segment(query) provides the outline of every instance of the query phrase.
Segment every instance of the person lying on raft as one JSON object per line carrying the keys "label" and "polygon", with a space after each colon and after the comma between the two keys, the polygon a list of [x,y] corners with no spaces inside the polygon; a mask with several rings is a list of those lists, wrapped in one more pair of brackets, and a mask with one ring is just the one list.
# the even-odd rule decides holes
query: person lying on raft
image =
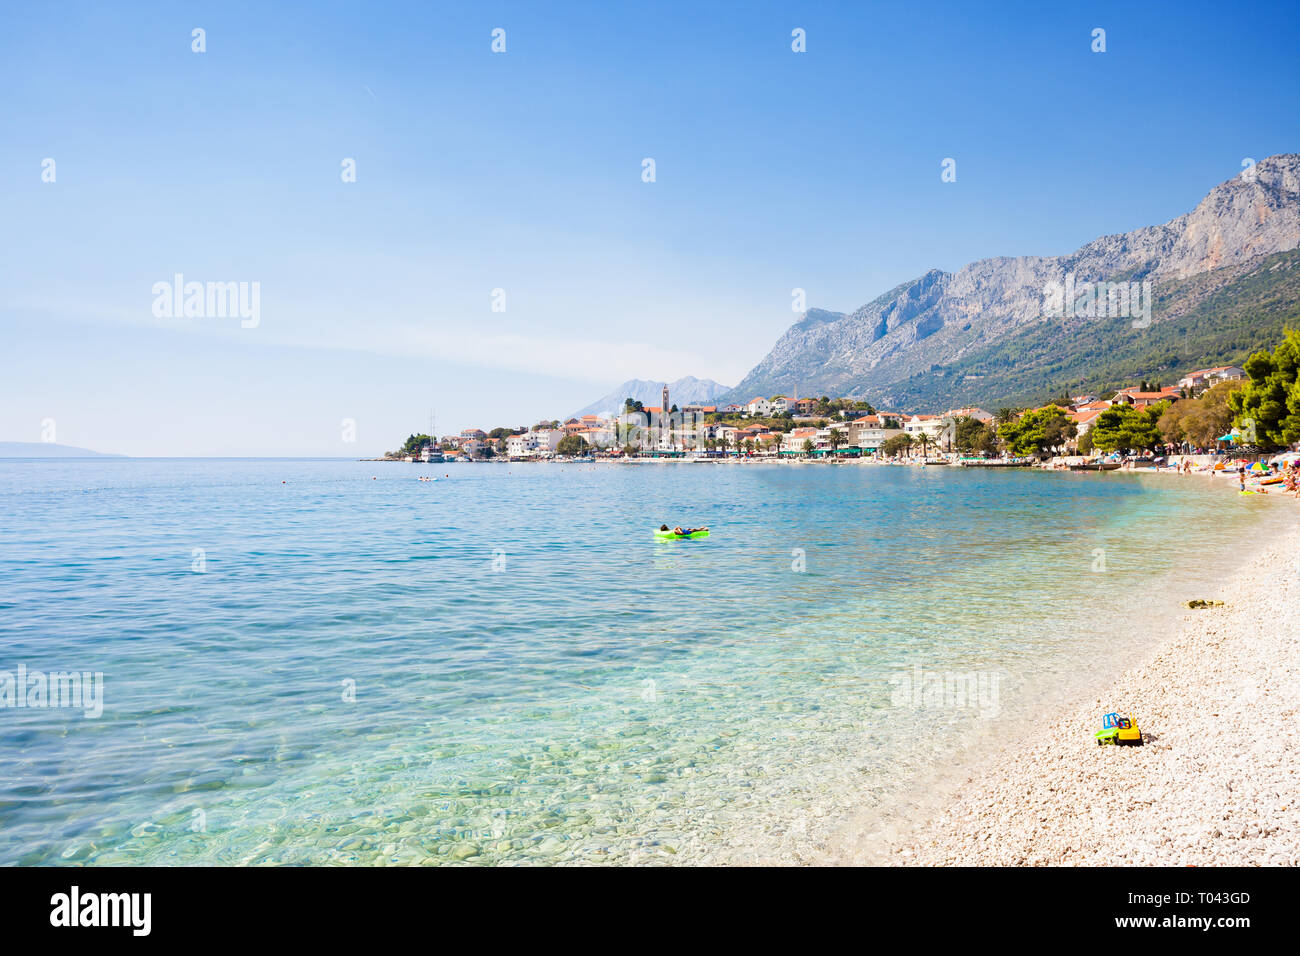
{"label": "person lying on raft", "polygon": [[[672,533],[679,535],[688,535],[700,531],[708,531],[707,526],[695,528],[685,528],[678,526],[672,529]],[[661,526],[660,531],[670,531],[666,524]]]}

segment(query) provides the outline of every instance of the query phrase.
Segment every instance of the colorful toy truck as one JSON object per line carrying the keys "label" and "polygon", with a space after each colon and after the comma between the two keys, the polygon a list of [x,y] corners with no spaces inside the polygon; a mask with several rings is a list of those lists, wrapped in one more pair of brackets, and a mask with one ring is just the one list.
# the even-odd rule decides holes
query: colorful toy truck
{"label": "colorful toy truck", "polygon": [[1143,742],[1140,730],[1137,723],[1130,715],[1124,717],[1115,711],[1104,715],[1102,722],[1102,729],[1095,734],[1097,745],[1109,744],[1135,746],[1141,746]]}

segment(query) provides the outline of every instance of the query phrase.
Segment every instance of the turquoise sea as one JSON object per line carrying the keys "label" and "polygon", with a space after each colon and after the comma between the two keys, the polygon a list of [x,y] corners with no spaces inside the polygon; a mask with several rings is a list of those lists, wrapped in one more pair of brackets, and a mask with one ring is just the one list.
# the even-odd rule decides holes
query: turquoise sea
{"label": "turquoise sea", "polygon": [[[103,715],[91,718],[75,708],[0,708],[0,864],[112,864],[735,862],[807,859],[847,813],[908,801],[918,781],[1080,680],[1109,674],[1154,639],[1176,603],[1217,584],[1264,512],[1202,478],[862,466],[584,465],[421,465],[299,460],[0,461],[0,670],[103,672]],[[979,703],[898,695],[919,668],[983,685]],[[650,531],[662,522],[711,525],[708,540],[656,543]]]}

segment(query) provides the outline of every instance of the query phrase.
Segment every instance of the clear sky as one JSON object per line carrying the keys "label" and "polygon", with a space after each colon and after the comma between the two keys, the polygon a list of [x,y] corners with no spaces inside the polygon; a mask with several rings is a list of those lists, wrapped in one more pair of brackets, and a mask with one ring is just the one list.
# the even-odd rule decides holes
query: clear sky
{"label": "clear sky", "polygon": [[[37,441],[51,418],[61,443],[135,455],[372,455],[394,447],[436,413],[439,433],[564,416],[628,378],[710,377],[734,385],[793,320],[791,289],[805,288],[809,305],[847,312],[930,268],[954,269],[983,256],[1064,253],[1097,236],[1170,220],[1241,169],[1241,160],[1300,150],[1300,13],[1295,3],[842,3],[308,3],[66,4],[6,4],[0,29],[0,440]],[[259,282],[260,322],[252,329],[231,318],[155,316],[153,286],[179,272],[187,282]],[[957,182],[941,183],[941,161],[955,158]],[[806,30],[806,53],[791,51],[793,29]],[[1106,30],[1106,53],[1091,52],[1096,27]],[[506,52],[492,52],[493,29],[505,29]],[[205,30],[206,53],[192,52],[194,28]],[[655,159],[655,182],[642,181],[643,158]],[[344,442],[343,419],[356,421],[356,442]],[[54,182],[42,182],[43,160],[54,159]],[[493,311],[493,289],[505,290],[505,311]],[[356,182],[340,176],[347,158],[355,160]]]}

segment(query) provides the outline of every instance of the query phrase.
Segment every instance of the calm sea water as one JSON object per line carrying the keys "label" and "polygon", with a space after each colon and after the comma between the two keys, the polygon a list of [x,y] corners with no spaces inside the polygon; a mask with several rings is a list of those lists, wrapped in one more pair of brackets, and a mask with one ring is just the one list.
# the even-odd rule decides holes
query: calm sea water
{"label": "calm sea water", "polygon": [[[1152,638],[1147,621],[1221,576],[1230,539],[1257,526],[1261,510],[1201,479],[857,466],[403,465],[333,461],[83,460],[0,463],[0,670],[103,672],[103,716],[67,709],[0,709],[0,864],[681,862],[773,858],[856,807],[906,798],[910,782],[997,724],[962,702],[899,703],[899,681],[923,672],[997,678],[1003,715],[1120,661]],[[650,532],[662,522],[711,525],[709,540],[656,543]]]}

